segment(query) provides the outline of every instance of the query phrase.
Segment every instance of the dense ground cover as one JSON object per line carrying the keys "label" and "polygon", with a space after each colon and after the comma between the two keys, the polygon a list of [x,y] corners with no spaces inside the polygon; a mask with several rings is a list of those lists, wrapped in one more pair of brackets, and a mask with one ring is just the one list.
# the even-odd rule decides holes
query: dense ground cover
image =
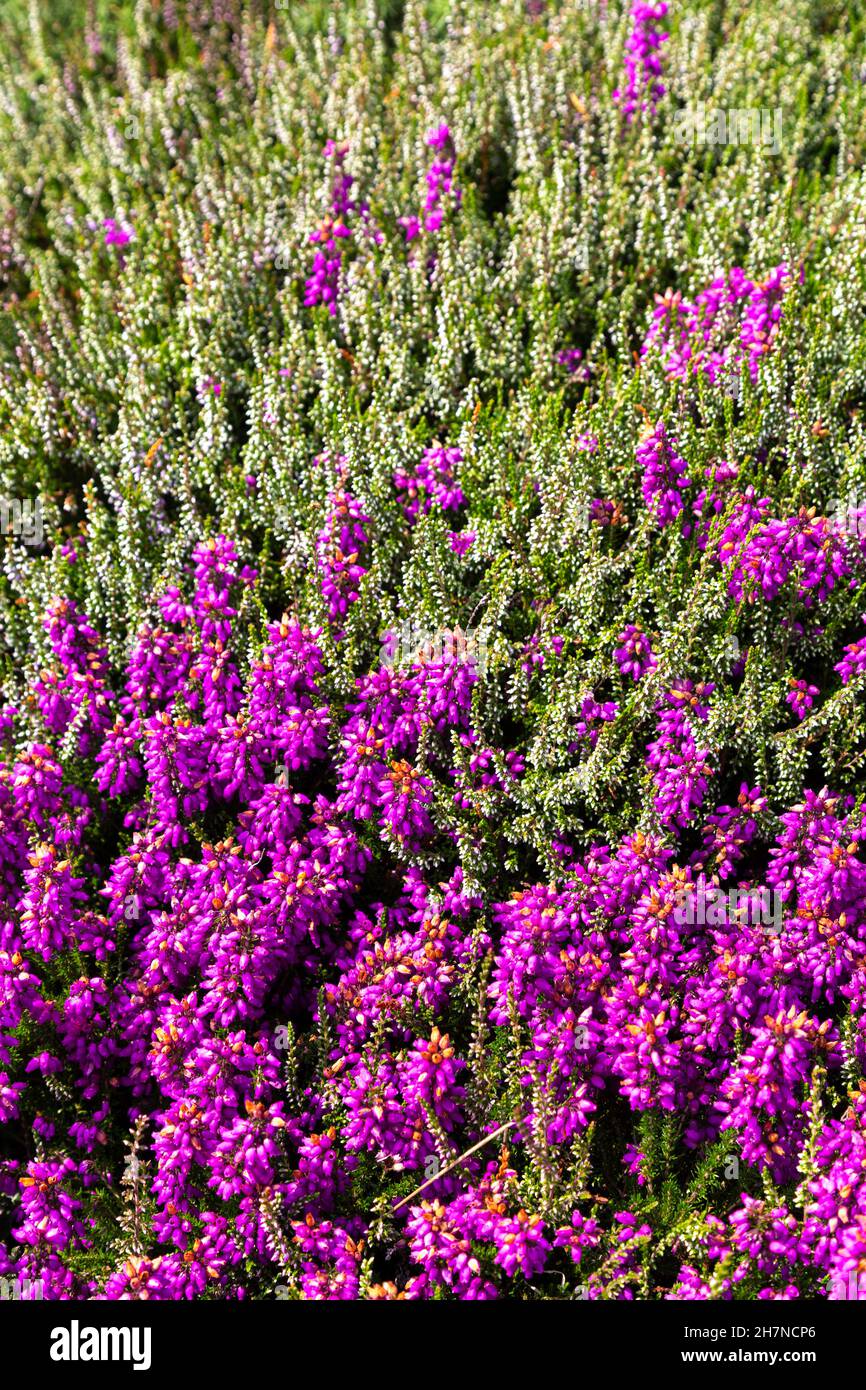
{"label": "dense ground cover", "polygon": [[[334,5],[140,4],[117,11],[73,1],[5,12],[0,57],[0,491],[3,501],[0,903],[0,1277],[41,1281],[44,1297],[848,1298],[866,1266],[866,864],[863,769],[866,752],[866,292],[862,6],[808,3]],[[731,112],[747,114],[749,139],[731,140]]]}

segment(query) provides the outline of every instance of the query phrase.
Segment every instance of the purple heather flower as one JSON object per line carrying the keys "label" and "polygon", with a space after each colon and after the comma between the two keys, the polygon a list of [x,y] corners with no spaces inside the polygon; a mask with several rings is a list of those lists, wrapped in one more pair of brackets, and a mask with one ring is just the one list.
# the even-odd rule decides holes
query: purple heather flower
{"label": "purple heather flower", "polygon": [[752,381],[757,381],[760,359],[771,349],[782,314],[782,301],[790,277],[787,266],[783,263],[773,269],[764,281],[751,281],[738,266],[716,279],[690,300],[669,288],[664,295],[656,295],[652,323],[641,350],[641,356],[656,348],[669,377],[678,378],[700,370],[713,385],[731,393],[738,388],[743,371],[747,369]]}
{"label": "purple heather flower", "polygon": [[462,558],[472,546],[477,538],[475,532],[471,531],[455,532],[449,532],[449,542],[452,550],[457,556]]}
{"label": "purple heather flower", "polygon": [[368,544],[369,539],[366,529],[369,519],[363,512],[358,502],[341,486],[329,496],[329,519],[316,540],[317,563],[321,576],[322,594],[327,603],[329,619],[332,623],[345,617],[351,604],[356,602],[360,596],[358,586],[366,571],[366,567],[360,563],[360,556]]}
{"label": "purple heather flower", "polygon": [[660,420],[655,426],[647,428],[636,451],[636,460],[642,471],[641,491],[645,503],[662,527],[666,526],[682,512],[684,505],[681,493],[691,485],[691,480],[686,477],[687,463],[677,452],[676,445],[669,437],[664,423]]}
{"label": "purple heather flower", "polygon": [[626,88],[613,91],[613,100],[620,105],[626,118],[630,122],[638,110],[652,112],[666,89],[660,78],[662,70],[659,49],[670,36],[656,26],[665,19],[668,9],[667,0],[652,5],[639,0],[630,7],[631,26],[625,47]]}
{"label": "purple heather flower", "polygon": [[420,515],[429,513],[435,506],[444,512],[456,511],[465,504],[466,499],[456,479],[456,472],[464,460],[460,448],[432,446],[425,449],[421,459],[412,471],[399,471],[394,474],[394,486],[405,495],[403,506],[405,516],[413,523]]}
{"label": "purple heather flower", "polygon": [[803,680],[796,680],[792,678],[788,680],[790,688],[785,700],[794,711],[801,722],[813,705],[814,699],[819,693],[819,689]]}
{"label": "purple heather flower", "polygon": [[619,635],[617,640],[621,645],[614,650],[614,659],[622,674],[629,676],[635,681],[639,681],[644,674],[655,666],[656,662],[649,639],[640,627],[630,623]]}
{"label": "purple heather flower", "polygon": [[581,349],[570,348],[558,351],[556,355],[556,361],[558,365],[564,368],[569,375],[573,375],[577,374],[581,371],[580,365],[583,355]]}
{"label": "purple heather flower", "polygon": [[105,218],[102,223],[104,230],[104,241],[106,246],[115,246],[122,247],[127,245],[134,238],[134,230],[130,224],[114,218]]}
{"label": "purple heather flower", "polygon": [[[843,685],[847,685],[856,677],[866,672],[866,636],[845,646],[845,656],[834,668],[839,673]],[[861,615],[864,622],[866,622],[866,615]]]}

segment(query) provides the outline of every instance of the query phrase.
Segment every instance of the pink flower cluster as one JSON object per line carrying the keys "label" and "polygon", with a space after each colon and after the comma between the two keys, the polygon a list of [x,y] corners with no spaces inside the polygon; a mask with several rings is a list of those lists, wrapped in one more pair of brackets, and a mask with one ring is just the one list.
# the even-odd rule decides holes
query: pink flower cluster
{"label": "pink flower cluster", "polygon": [[[116,683],[101,636],[71,600],[54,600],[44,622],[53,660],[33,690],[44,741],[22,744],[23,711],[3,711],[0,774],[0,1123],[21,1138],[0,1162],[0,1190],[14,1210],[0,1274],[41,1281],[47,1298],[231,1298],[280,1280],[310,1299],[498,1298],[576,1262],[590,1298],[637,1296],[653,1231],[629,1208],[605,1213],[581,1197],[562,1224],[523,1180],[540,1153],[555,1167],[610,1108],[680,1117],[683,1164],[725,1143],[778,1186],[774,1203],[743,1193],[725,1221],[710,1216],[681,1259],[670,1297],[734,1296],[742,1280],[758,1280],[767,1297],[836,1292],[866,1257],[863,1098],[813,1133],[814,1087],[866,1065],[866,827],[856,799],[810,789],[775,821],[760,787],[743,784],[731,805],[708,800],[721,775],[710,741],[713,683],[683,679],[661,687],[644,772],[654,788],[657,829],[575,851],[558,841],[558,871],[517,885],[499,873],[492,894],[469,882],[459,851],[521,791],[528,764],[517,749],[497,747],[475,718],[476,669],[464,655],[379,667],[358,678],[347,700],[332,693],[321,635],[286,616],[255,629],[257,578],[223,537],[195,547],[187,583],[165,590]],[[774,602],[787,563],[803,603],[828,597],[837,538],[807,512],[778,528],[755,498],[734,498],[745,513],[718,563],[748,571],[753,544],[764,601]],[[371,535],[341,466],[316,554],[330,621],[342,624],[357,596],[359,556]],[[585,758],[623,716],[623,701],[659,677],[650,638],[632,623],[618,637],[609,668],[624,700],[581,696],[571,752]],[[98,1275],[86,1262],[107,1197],[134,1186],[144,1223],[134,1250]],[[413,516],[454,496],[443,449],[415,476]],[[507,1107],[481,1104],[486,1052],[510,1056]],[[675,449],[656,427],[652,497],[679,491]],[[523,645],[527,675],[542,678],[565,649],[560,633]],[[390,1197],[393,1235],[384,1261],[370,1215],[370,1185]],[[630,1136],[619,1157],[635,1193],[647,1183],[646,1155]],[[789,704],[803,718],[820,692],[795,680]],[[843,681],[858,678],[862,641],[838,665]],[[140,1136],[131,1176],[117,1134]],[[793,1187],[808,1156],[807,1200],[796,1203]]]}
{"label": "pink flower cluster", "polygon": [[[457,206],[462,201],[462,191],[454,185],[454,146],[451,132],[447,124],[442,124],[426,134],[425,144],[438,155],[428,169],[426,177],[427,191],[424,207],[423,225],[428,232],[437,232],[441,226],[448,198]],[[415,214],[400,218],[407,243],[412,241],[420,234],[422,219]]]}
{"label": "pink flower cluster", "polygon": [[425,449],[420,460],[413,470],[399,470],[394,475],[394,484],[397,490],[404,494],[403,508],[407,519],[413,522],[421,515],[429,513],[435,505],[443,512],[458,511],[465,503],[465,496],[455,476],[463,460],[462,451],[457,447],[444,447],[435,445]]}
{"label": "pink flower cluster", "polygon": [[783,263],[774,268],[762,281],[752,281],[738,266],[716,278],[692,300],[686,300],[679,291],[668,290],[663,296],[656,295],[652,322],[641,349],[641,356],[657,351],[668,376],[679,380],[693,372],[701,371],[711,382],[735,389],[744,367],[755,382],[761,360],[772,348],[781,318],[789,274],[788,267]]}
{"label": "pink flower cluster", "polygon": [[354,200],[351,195],[355,179],[342,169],[348,148],[329,139],[324,148],[325,157],[333,161],[333,174],[329,210],[309,236],[309,240],[321,249],[315,251],[311,275],[306,279],[304,305],[308,307],[325,304],[331,316],[336,316],[343,254],[339,243],[353,237],[353,228],[349,225],[352,217],[357,217],[376,242],[381,240],[381,232],[371,223],[368,204]]}
{"label": "pink flower cluster", "polygon": [[668,13],[668,0],[660,0],[654,4],[636,0],[630,11],[631,26],[625,49],[626,85],[613,91],[613,100],[620,106],[628,122],[632,122],[637,111],[654,111],[657,103],[666,90],[661,78],[662,68],[659,50],[670,35],[658,27]]}

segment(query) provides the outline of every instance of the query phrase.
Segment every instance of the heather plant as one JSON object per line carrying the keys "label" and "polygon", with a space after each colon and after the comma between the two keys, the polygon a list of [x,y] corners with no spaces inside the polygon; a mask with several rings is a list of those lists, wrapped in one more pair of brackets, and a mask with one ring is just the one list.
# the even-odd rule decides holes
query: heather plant
{"label": "heather plant", "polygon": [[[0,824],[0,1279],[43,1298],[654,1299],[852,1298],[866,1254],[866,829],[863,821],[866,541],[858,519],[866,486],[863,12],[851,6],[580,3],[278,4],[165,0],[116,12],[71,1],[4,12],[0,65],[0,510],[3,529]],[[694,101],[720,111],[779,111],[773,143],[683,141],[683,115]]]}

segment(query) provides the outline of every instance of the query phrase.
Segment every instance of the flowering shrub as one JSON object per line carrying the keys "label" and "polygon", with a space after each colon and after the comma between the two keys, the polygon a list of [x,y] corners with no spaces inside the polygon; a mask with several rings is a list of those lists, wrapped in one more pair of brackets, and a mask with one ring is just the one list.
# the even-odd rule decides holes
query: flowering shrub
{"label": "flowering shrub", "polygon": [[[848,1299],[866,1262],[866,735],[864,335],[863,103],[839,77],[857,58],[856,40],[804,0],[719,25],[713,4],[383,5],[380,28],[355,4],[283,8],[195,1],[144,6],[101,26],[87,5],[67,35],[11,6],[0,51],[0,479],[5,496],[0,737],[0,1275],[57,1299]],[[787,111],[783,151],[682,148],[675,115],[702,90]],[[40,530],[22,527],[23,503],[39,500]]]}

